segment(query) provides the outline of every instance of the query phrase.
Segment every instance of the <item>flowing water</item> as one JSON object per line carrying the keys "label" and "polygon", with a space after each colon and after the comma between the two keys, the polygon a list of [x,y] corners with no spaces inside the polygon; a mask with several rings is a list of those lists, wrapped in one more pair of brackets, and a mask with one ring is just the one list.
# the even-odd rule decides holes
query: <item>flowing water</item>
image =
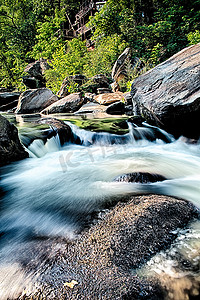
{"label": "flowing water", "polygon": [[[200,146],[198,142],[194,144],[187,142],[185,138],[175,139],[165,132],[145,124],[144,127],[136,127],[129,123],[129,133],[120,136],[108,133],[96,133],[77,128],[75,125],[68,123],[71,127],[74,135],[78,136],[81,141],[81,145],[72,144],[68,143],[61,147],[58,134],[45,142],[39,138],[35,139],[27,148],[30,158],[2,168],[1,187],[3,194],[0,204],[0,291],[0,299],[14,298],[16,292],[24,281],[24,275],[18,272],[14,257],[20,246],[38,239],[53,238],[74,238],[89,214],[102,209],[109,204],[114,204],[121,196],[152,193],[169,195],[182,198],[192,202],[196,207],[200,209]],[[172,279],[175,273],[177,278],[192,278],[191,282],[197,282],[192,292],[198,294],[199,278],[200,245],[199,232],[200,223],[197,219],[194,224],[189,225],[185,232],[180,232],[179,239],[168,253],[162,253],[152,259],[149,263],[148,268],[139,272],[151,274],[164,274]],[[134,172],[143,172],[159,174],[165,177],[166,181],[144,184],[119,182],[113,181],[117,176]],[[186,272],[177,266],[172,252],[184,255],[194,268]],[[174,270],[174,263],[176,267],[176,272]]]}

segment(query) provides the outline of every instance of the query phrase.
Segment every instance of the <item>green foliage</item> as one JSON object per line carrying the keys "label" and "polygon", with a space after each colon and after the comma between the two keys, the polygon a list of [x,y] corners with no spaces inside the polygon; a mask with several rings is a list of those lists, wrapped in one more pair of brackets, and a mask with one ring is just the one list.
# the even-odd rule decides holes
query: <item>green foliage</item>
{"label": "green foliage", "polygon": [[101,40],[100,41],[96,43],[96,48],[92,51],[87,53],[84,68],[84,74],[89,77],[91,77],[97,74],[99,74],[110,75],[114,64],[119,55],[123,52],[127,45],[124,40],[122,40],[121,36],[117,35],[118,34],[113,34],[113,35],[101,38]]}
{"label": "green foliage", "polygon": [[37,32],[38,34],[36,36],[37,42],[34,46],[32,52],[28,54],[35,59],[45,58],[46,59],[51,59],[55,51],[59,50],[64,44],[63,42],[62,35],[61,26],[65,19],[64,15],[64,11],[60,11],[59,13],[57,9],[55,11],[55,16],[45,17],[45,22],[38,22],[37,25]]}
{"label": "green foliage", "polygon": [[187,36],[189,43],[189,45],[191,45],[195,44],[200,43],[200,31],[198,30],[194,31],[196,32],[190,32]]}
{"label": "green foliage", "polygon": [[[73,23],[79,5],[83,1],[67,0],[0,0],[0,82],[2,86],[18,86],[21,90],[22,86],[20,78],[22,77],[24,66],[36,59],[43,57],[51,60],[52,69],[48,70],[46,74],[48,88],[58,91],[64,78],[70,75],[84,74],[90,77],[99,73],[110,74],[115,61],[126,47],[130,47],[132,51],[132,59],[136,56],[143,60],[149,68],[163,61],[186,46],[200,42],[200,9],[200,0],[117,0],[108,0],[101,10],[89,21],[89,26],[93,26],[93,34],[92,39],[95,43],[94,51],[87,51],[85,44],[79,39],[65,42],[62,33],[62,27],[69,15]],[[130,72],[128,76],[121,84],[123,89],[129,89],[131,82],[138,75]],[[76,91],[78,87],[73,83],[69,83],[69,91]]]}
{"label": "green foliage", "polygon": [[[85,62],[85,56],[87,52],[87,49],[84,42],[79,39],[73,39],[72,41],[68,41],[65,45],[55,51],[52,55],[52,60],[50,64],[53,68],[46,71],[45,75],[47,82],[47,87],[51,89],[55,92],[59,90],[64,79],[69,75],[82,74]],[[69,89],[75,91],[77,90],[77,86],[71,84]]]}

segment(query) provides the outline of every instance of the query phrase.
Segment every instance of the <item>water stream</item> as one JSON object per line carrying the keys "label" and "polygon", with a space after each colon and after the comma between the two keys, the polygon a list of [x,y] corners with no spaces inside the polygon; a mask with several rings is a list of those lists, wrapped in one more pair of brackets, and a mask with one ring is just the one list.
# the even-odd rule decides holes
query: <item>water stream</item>
{"label": "water stream", "polygon": [[[16,273],[14,259],[12,259],[12,272],[9,268],[11,265],[8,258],[14,249],[20,249],[21,244],[43,238],[74,238],[89,214],[104,208],[109,203],[116,203],[121,196],[152,193],[169,195],[182,198],[192,202],[196,207],[200,208],[200,145],[189,143],[182,137],[176,140],[165,132],[152,128],[147,124],[138,128],[129,123],[129,133],[120,136],[108,133],[95,133],[81,129],[69,123],[74,134],[81,139],[81,145],[72,144],[68,143],[61,147],[58,135],[45,142],[39,138],[33,141],[27,148],[30,158],[2,168],[1,188],[4,193],[0,203],[0,285],[1,289],[0,299],[8,299],[8,282]],[[143,172],[159,174],[165,177],[165,181],[145,184],[135,183],[115,182],[114,180],[117,176],[132,172]],[[195,265],[199,265],[200,258],[199,220],[195,220],[196,229],[192,231],[194,224],[190,225],[185,233],[181,232],[183,248],[188,248],[188,231],[195,241],[191,247],[194,254]],[[149,263],[154,270],[160,269],[154,265],[164,263],[164,255]],[[196,268],[195,275],[199,274],[200,269]],[[17,281],[17,287],[21,284],[21,280]],[[15,293],[10,288],[11,296]],[[175,244],[174,248],[179,248]]]}

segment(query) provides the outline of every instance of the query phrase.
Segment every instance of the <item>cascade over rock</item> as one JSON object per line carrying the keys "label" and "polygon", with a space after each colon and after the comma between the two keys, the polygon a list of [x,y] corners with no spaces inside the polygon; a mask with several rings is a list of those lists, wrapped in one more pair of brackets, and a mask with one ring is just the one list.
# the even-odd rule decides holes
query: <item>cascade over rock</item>
{"label": "cascade over rock", "polygon": [[26,158],[28,157],[28,154],[23,147],[20,142],[18,135],[18,131],[16,127],[12,124],[4,117],[0,115],[0,166],[5,165],[11,162]]}
{"label": "cascade over rock", "polygon": [[198,138],[200,134],[199,129],[200,99],[200,43],[184,49],[146,73],[133,81],[131,94],[133,103],[134,114],[139,114],[145,117],[146,120],[161,127],[177,136],[182,135],[190,137]]}
{"label": "cascade over rock", "polygon": [[58,100],[58,96],[54,95],[52,91],[46,88],[39,88],[41,89],[26,90],[20,97],[18,103],[17,108],[15,112],[19,114],[33,113],[40,112],[47,107]]}

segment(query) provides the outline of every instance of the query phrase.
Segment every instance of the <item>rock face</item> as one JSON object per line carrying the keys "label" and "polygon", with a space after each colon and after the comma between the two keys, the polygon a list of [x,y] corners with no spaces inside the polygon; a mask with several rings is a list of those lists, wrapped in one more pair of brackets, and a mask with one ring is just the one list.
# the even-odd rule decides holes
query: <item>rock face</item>
{"label": "rock face", "polygon": [[0,115],[0,166],[2,166],[14,161],[20,160],[28,157],[28,154],[23,147],[20,142],[18,135],[18,131],[16,127],[7,120],[7,119]]}
{"label": "rock face", "polygon": [[4,93],[0,93],[0,111],[6,111],[13,108],[17,106],[18,101],[20,94],[21,93],[15,92],[2,92]]}
{"label": "rock face", "polygon": [[41,58],[40,60],[34,62],[29,64],[25,69],[24,72],[29,74],[23,77],[23,82],[28,88],[32,89],[44,87],[46,86],[45,81],[44,75],[45,71],[49,69],[50,67],[46,59]]}
{"label": "rock face", "polygon": [[43,113],[41,114],[45,114],[64,113],[68,113],[66,112],[72,113],[76,111],[82,106],[84,102],[84,98],[83,98],[81,93],[75,93],[67,96],[49,106],[41,112]]}
{"label": "rock face", "polygon": [[18,103],[16,111],[17,114],[21,114],[32,113],[40,112],[44,109],[58,100],[58,96],[54,95],[52,91],[46,88],[39,88],[41,89],[28,90],[23,93],[20,97]]}
{"label": "rock face", "polygon": [[[149,196],[134,197],[126,203],[120,203],[113,210],[103,217],[101,221],[78,239],[66,245],[62,252],[51,250],[44,263],[44,256],[41,251],[42,269],[40,264],[40,276],[37,276],[37,282],[38,292],[34,293],[33,299],[42,298],[53,299],[86,299],[90,300],[97,299],[130,299],[163,300],[164,296],[161,291],[157,289],[156,282],[146,281],[131,271],[143,265],[156,253],[168,246],[176,237],[175,229],[183,227],[194,215],[194,209],[188,202],[164,196],[158,196],[153,195]],[[73,288],[67,287],[66,282],[70,283],[73,279],[77,283]],[[30,296],[23,299],[30,299]],[[50,298],[46,295],[51,295]],[[36,271],[35,274],[39,275]]]}
{"label": "rock face", "polygon": [[134,114],[140,114],[145,117],[147,121],[160,126],[171,132],[177,136],[184,135],[190,137],[198,138],[200,134],[199,127],[200,103],[200,44],[197,44],[184,49],[163,63],[157,66],[143,75],[139,76],[133,83],[131,92],[134,110]]}
{"label": "rock face", "polygon": [[98,95],[94,97],[94,100],[100,104],[108,105],[111,104],[115,102],[122,101],[123,97],[124,97],[122,92],[116,92],[114,93],[107,93]]}

